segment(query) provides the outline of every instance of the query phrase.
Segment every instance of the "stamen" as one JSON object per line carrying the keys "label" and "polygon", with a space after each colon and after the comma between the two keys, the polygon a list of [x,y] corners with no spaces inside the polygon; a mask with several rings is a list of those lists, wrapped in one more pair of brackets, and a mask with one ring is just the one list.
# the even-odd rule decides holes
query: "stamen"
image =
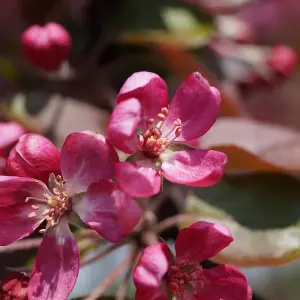
{"label": "stamen", "polygon": [[30,212],[28,215],[29,218],[37,217],[35,216],[37,215],[36,212]]}
{"label": "stamen", "polygon": [[164,120],[166,117],[164,114],[160,113],[157,115],[158,120],[160,121],[164,121]]}
{"label": "stamen", "polygon": [[182,131],[183,130],[179,127],[177,128],[176,128],[175,132],[175,136],[178,137],[181,135]]}
{"label": "stamen", "polygon": [[177,126],[182,126],[182,123],[180,119],[176,119],[174,122],[174,125]]}
{"label": "stamen", "polygon": [[161,113],[165,115],[166,116],[168,116],[168,108],[166,107],[164,107],[161,109]]}
{"label": "stamen", "polygon": [[39,208],[39,206],[37,205],[31,205],[31,206],[34,210],[38,210]]}
{"label": "stamen", "polygon": [[146,120],[146,125],[153,125],[154,123],[154,119],[152,118]]}

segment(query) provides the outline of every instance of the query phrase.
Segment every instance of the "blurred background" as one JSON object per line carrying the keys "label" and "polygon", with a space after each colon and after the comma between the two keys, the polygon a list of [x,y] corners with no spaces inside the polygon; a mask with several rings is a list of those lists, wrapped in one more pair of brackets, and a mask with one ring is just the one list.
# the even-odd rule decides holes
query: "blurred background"
{"label": "blurred background", "polygon": [[[300,255],[300,229],[298,221],[300,216],[300,77],[298,65],[300,50],[300,0],[59,0],[11,0],[1,2],[0,19],[0,118],[2,122],[18,122],[26,132],[36,132],[45,135],[60,147],[69,133],[88,129],[104,134],[120,88],[126,79],[134,72],[145,70],[157,73],[167,82],[171,99],[177,87],[191,72],[199,71],[222,92],[222,103],[219,119],[209,132],[194,144],[200,147],[219,150],[227,153],[229,160],[224,178],[218,185],[208,188],[186,190],[182,188],[166,192],[167,202],[160,210],[159,218],[163,219],[181,210],[198,214],[200,219],[223,223],[230,227],[235,238],[234,243],[213,260],[217,263],[230,263],[243,268],[255,293],[256,300],[300,300],[300,264],[297,260]],[[32,60],[26,51],[31,51],[29,43],[43,44],[38,32],[24,42],[24,31],[36,24],[43,26],[50,22],[58,23],[66,29],[72,41],[68,45],[70,52],[61,59],[59,66],[47,68],[42,63]],[[120,261],[128,249],[124,248],[112,257],[82,269],[71,299],[86,295],[105,277],[105,272]],[[2,273],[5,266],[15,267],[29,263],[33,252],[2,254],[0,246],[0,265]],[[177,227],[163,234],[171,244],[177,232]],[[6,133],[0,130],[0,165],[5,166],[5,149],[1,149],[1,135]],[[82,254],[91,255],[90,248]],[[47,46],[43,55],[47,56]]]}

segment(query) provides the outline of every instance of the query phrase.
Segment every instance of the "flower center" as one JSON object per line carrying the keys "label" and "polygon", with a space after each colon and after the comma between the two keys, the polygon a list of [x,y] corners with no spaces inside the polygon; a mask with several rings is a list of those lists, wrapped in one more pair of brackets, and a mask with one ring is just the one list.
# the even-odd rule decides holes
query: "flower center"
{"label": "flower center", "polygon": [[171,265],[169,269],[167,275],[167,281],[170,289],[174,296],[178,297],[183,296],[185,291],[196,294],[197,292],[195,286],[199,286],[203,287],[204,282],[202,266],[198,265],[193,265],[181,267],[175,265]]}
{"label": "flower center", "polygon": [[[48,185],[49,190],[53,193],[46,193],[42,196],[47,200],[48,208],[41,216],[44,216],[47,222],[47,225],[45,229],[41,229],[39,233],[44,233],[51,227],[55,226],[59,221],[62,216],[66,213],[71,210],[71,200],[68,196],[65,187],[66,182],[59,174],[56,178],[54,174],[50,174]],[[30,207],[34,210],[27,216],[30,217],[36,217],[38,211],[40,211],[40,205],[35,204]],[[30,200],[29,197],[26,201]]]}
{"label": "flower center", "polygon": [[[174,126],[167,134],[163,135],[162,129],[165,119],[168,115],[168,109],[165,107],[163,107],[160,112],[157,116],[156,120],[152,118],[146,120],[147,130],[138,136],[138,150],[145,152],[148,156],[153,157],[158,157],[161,153],[165,151],[168,146],[178,137],[180,136],[181,132],[181,125],[182,123],[180,119],[176,119],[174,122]],[[172,133],[174,133],[174,137],[170,140],[169,138]]]}

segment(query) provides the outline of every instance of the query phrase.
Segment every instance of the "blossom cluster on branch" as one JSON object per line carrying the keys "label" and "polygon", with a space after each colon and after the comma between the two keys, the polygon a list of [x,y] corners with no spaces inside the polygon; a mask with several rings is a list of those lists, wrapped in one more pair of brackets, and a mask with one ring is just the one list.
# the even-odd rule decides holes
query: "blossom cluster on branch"
{"label": "blossom cluster on branch", "polygon": [[[67,299],[76,282],[80,267],[80,251],[69,225],[89,227],[96,232],[105,240],[112,243],[120,244],[134,240],[138,254],[131,260],[137,300],[166,299],[239,300],[251,300],[251,290],[244,275],[232,265],[221,265],[211,269],[204,269],[199,262],[213,257],[233,241],[230,231],[223,225],[200,221],[180,231],[177,237],[174,256],[166,243],[158,241],[159,230],[155,230],[155,221],[150,216],[146,198],[162,192],[163,186],[163,177],[176,184],[203,187],[214,185],[221,179],[227,159],[224,153],[211,150],[195,149],[190,142],[205,134],[216,120],[221,100],[219,91],[210,85],[200,73],[192,73],[178,89],[169,106],[168,101],[168,91],[165,81],[155,73],[139,72],[133,74],[124,84],[117,98],[117,105],[112,114],[108,128],[107,137],[87,130],[69,134],[60,152],[50,140],[38,134],[24,134],[16,128],[10,139],[0,141],[1,150],[13,145],[7,160],[5,175],[0,176],[0,246],[6,246],[27,237],[37,231],[44,236],[36,256],[29,277],[17,275],[13,280],[4,281],[1,288],[0,299],[59,300]],[[128,155],[126,161],[121,161],[115,147]],[[9,129],[10,123],[0,125]]]}

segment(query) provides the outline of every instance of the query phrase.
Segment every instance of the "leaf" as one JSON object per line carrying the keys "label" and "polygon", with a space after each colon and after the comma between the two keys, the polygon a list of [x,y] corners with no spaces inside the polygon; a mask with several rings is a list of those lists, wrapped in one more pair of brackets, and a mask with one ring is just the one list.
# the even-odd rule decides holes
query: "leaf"
{"label": "leaf", "polygon": [[255,174],[240,176],[224,176],[220,183],[214,186],[205,188],[199,188],[195,189],[196,194],[210,204],[223,210],[234,217],[241,224],[254,229],[265,229],[287,227],[299,221],[300,215],[300,195],[299,182],[291,177],[286,175],[276,173],[270,174],[257,173]]}
{"label": "leaf", "polygon": [[[218,263],[223,263],[232,264],[241,267],[280,266],[300,257],[300,227],[294,226],[281,229],[257,230],[250,229],[240,224],[224,211],[216,208],[199,199],[192,194],[188,199],[186,211],[192,215],[195,215],[195,221],[201,220],[216,223],[220,223],[229,227],[233,235],[234,240],[230,246],[225,249],[216,256],[212,260]],[[183,229],[191,224],[185,223],[180,224]]]}
{"label": "leaf", "polygon": [[161,14],[163,21],[169,32],[176,34],[182,33],[185,34],[190,34],[207,35],[212,31],[212,26],[207,24],[201,24],[199,20],[188,10],[182,7],[175,7],[170,6],[166,7],[162,7]]}
{"label": "leaf", "polygon": [[228,162],[227,170],[237,170],[252,171],[256,170],[263,171],[276,171],[295,172],[300,170],[300,133],[294,130],[281,126],[246,119],[236,118],[220,118],[206,135],[201,138],[200,142],[200,146],[204,148],[210,148],[216,150],[225,152],[228,156]]}
{"label": "leaf", "polygon": [[149,46],[160,44],[166,44],[172,46],[178,46],[189,49],[197,48],[203,46],[207,41],[207,37],[197,34],[185,34],[181,33],[177,34],[171,34],[163,30],[138,30],[140,31],[129,32],[125,32],[121,33],[118,40],[122,43],[134,45]]}

